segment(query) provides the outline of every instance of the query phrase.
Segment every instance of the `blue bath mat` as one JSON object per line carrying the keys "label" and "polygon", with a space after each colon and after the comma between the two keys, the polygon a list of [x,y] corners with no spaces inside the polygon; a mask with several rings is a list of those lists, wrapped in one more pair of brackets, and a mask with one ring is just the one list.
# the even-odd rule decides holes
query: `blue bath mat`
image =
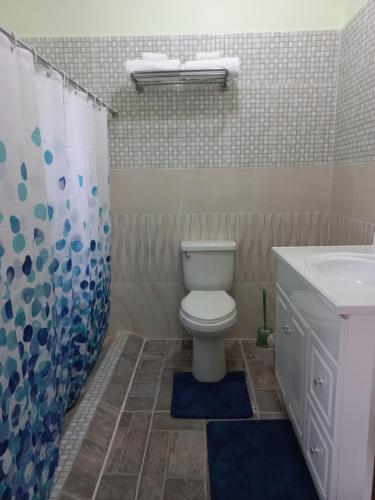
{"label": "blue bath mat", "polygon": [[173,381],[173,390],[171,410],[171,416],[176,418],[199,419],[231,419],[250,418],[253,414],[244,372],[240,371],[227,373],[223,380],[214,383],[198,382],[190,372],[175,373]]}
{"label": "blue bath mat", "polygon": [[262,420],[260,421],[221,422],[211,422],[207,424],[207,439],[211,500],[319,500],[318,496],[298,444],[289,420]]}

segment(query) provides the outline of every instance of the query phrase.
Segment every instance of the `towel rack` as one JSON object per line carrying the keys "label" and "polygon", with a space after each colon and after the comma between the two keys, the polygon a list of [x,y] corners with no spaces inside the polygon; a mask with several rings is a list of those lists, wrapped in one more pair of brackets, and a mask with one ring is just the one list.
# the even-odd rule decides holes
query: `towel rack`
{"label": "towel rack", "polygon": [[218,69],[194,70],[187,69],[160,71],[139,71],[131,73],[131,78],[138,92],[144,92],[145,87],[151,86],[164,85],[189,84],[200,84],[205,83],[207,84],[214,83],[218,84],[223,91],[229,89],[229,81],[228,83],[229,72],[227,69],[217,68]]}

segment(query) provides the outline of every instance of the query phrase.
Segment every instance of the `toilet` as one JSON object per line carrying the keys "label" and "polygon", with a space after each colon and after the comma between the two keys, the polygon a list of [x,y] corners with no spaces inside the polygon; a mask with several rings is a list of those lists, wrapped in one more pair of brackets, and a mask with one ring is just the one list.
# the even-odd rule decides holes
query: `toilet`
{"label": "toilet", "polygon": [[237,313],[235,300],[227,292],[233,286],[236,245],[236,241],[218,240],[209,240],[207,241],[183,241],[181,244],[183,275],[185,287],[189,292],[182,300],[179,315],[180,320],[186,332],[193,337],[193,354],[192,373],[196,380],[203,382],[218,382],[226,375],[225,350],[225,336],[236,321]]}

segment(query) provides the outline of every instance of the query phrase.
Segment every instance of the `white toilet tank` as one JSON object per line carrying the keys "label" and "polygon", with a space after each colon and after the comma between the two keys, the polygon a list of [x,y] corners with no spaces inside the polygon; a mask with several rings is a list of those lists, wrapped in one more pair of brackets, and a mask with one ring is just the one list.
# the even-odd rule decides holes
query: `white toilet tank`
{"label": "white toilet tank", "polygon": [[205,241],[184,241],[181,243],[184,284],[187,290],[229,290],[232,286],[234,279],[234,274],[236,243],[235,241],[221,240],[209,240]]}

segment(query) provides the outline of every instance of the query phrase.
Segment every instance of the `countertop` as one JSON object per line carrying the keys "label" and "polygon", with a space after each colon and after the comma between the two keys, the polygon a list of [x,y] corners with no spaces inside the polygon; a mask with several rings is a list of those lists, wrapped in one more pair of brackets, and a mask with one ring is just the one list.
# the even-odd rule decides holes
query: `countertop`
{"label": "countertop", "polygon": [[337,253],[353,253],[375,257],[375,249],[371,246],[307,246],[305,247],[273,247],[272,250],[277,259],[281,260],[293,269],[316,289],[334,306],[336,313],[342,315],[365,314],[375,314],[375,285],[369,284],[361,284],[348,282],[339,278],[333,278],[325,276],[322,272],[314,268],[314,265],[309,261],[324,254]]}

